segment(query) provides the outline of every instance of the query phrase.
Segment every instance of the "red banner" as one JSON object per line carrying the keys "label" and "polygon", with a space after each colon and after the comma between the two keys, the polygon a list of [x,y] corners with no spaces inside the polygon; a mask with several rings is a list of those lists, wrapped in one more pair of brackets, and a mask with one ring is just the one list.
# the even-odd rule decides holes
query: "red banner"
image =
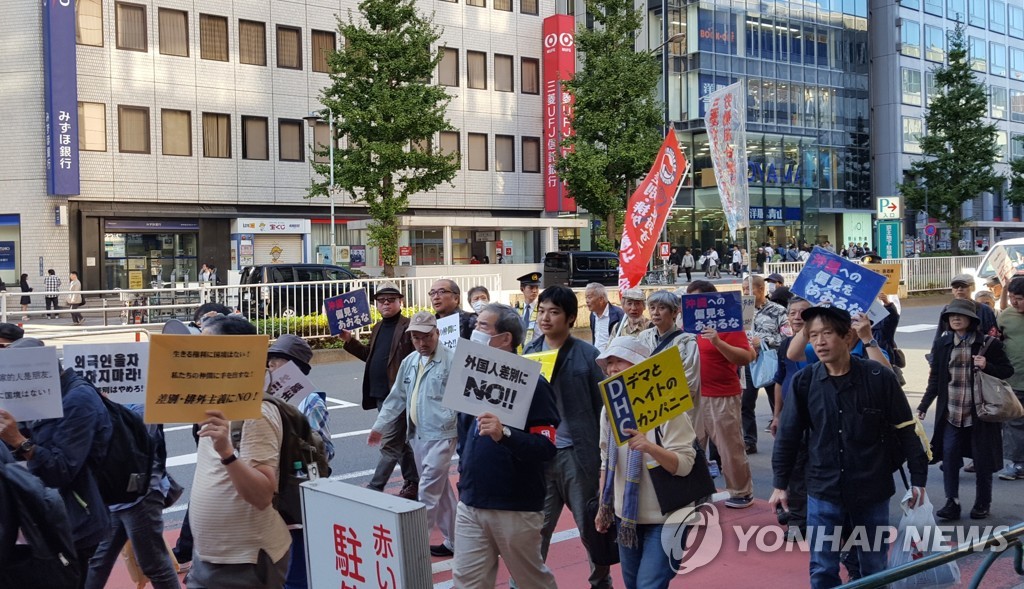
{"label": "red banner", "polygon": [[571,94],[564,92],[560,82],[574,78],[576,61],[574,40],[575,32],[575,17],[570,15],[554,15],[543,20],[543,103],[544,135],[543,156],[545,212],[576,212],[576,202],[569,196],[563,183],[558,178],[555,167],[559,155],[568,152],[561,144],[565,138],[572,135],[571,119],[574,100]]}
{"label": "red banner", "polygon": [[625,213],[625,219],[620,248],[619,285],[620,289],[632,288],[638,285],[646,273],[648,263],[655,253],[659,236],[669,215],[677,189],[686,170],[686,158],[680,149],[674,131],[670,131],[664,141],[652,168],[629,199]]}

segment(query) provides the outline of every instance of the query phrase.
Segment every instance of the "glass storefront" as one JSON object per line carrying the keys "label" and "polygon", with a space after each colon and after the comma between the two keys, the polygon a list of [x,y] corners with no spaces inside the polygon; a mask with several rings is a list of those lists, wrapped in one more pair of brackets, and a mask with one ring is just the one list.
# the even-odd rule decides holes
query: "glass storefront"
{"label": "glass storefront", "polygon": [[168,222],[152,221],[108,220],[105,224],[103,260],[103,271],[104,289],[136,289],[169,286],[177,282],[197,281],[198,274],[198,222]]}

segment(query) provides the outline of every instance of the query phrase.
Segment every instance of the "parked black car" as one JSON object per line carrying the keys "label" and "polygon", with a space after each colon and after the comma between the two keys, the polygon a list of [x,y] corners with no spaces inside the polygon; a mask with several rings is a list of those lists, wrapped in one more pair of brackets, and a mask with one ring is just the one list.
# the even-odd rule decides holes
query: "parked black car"
{"label": "parked black car", "polygon": [[305,315],[320,313],[325,299],[347,291],[348,287],[339,281],[353,280],[355,276],[344,267],[322,264],[268,264],[243,268],[240,279],[240,305],[242,313],[251,319],[260,317]]}
{"label": "parked black car", "polygon": [[566,251],[546,253],[542,281],[545,288],[552,285],[561,285],[571,287],[583,287],[590,283],[595,282],[608,286],[618,286],[619,254],[609,252],[597,251]]}

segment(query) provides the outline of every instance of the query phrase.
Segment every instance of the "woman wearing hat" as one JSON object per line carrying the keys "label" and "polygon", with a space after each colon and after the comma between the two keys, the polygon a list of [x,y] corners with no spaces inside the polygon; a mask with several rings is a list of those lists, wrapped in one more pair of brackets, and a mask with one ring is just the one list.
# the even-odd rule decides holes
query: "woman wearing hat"
{"label": "woman wearing hat", "polygon": [[[624,429],[623,433],[631,436],[627,443],[617,447],[606,412],[602,409],[600,441],[603,467],[599,510],[594,524],[601,533],[609,529],[614,519],[618,529],[617,539],[624,583],[627,589],[654,589],[668,587],[678,567],[678,561],[672,561],[662,546],[661,535],[667,516],[663,515],[647,468],[660,466],[676,476],[687,476],[694,465],[696,454],[694,444],[696,437],[689,418],[683,414],[644,434],[632,429]],[[623,336],[614,338],[608,347],[596,361],[610,378],[647,359],[652,350],[635,338]]]}
{"label": "woman wearing hat", "polygon": [[950,330],[937,339],[931,351],[932,360],[927,389],[918,409],[918,417],[923,420],[931,402],[938,400],[932,445],[934,461],[942,461],[946,504],[935,513],[939,519],[958,520],[961,514],[959,499],[959,473],[965,457],[973,457],[976,475],[975,503],[970,512],[971,519],[988,518],[992,495],[992,474],[1003,466],[1001,424],[979,420],[974,409],[974,369],[1001,379],[1009,378],[1015,372],[999,339],[983,335],[979,329],[980,323],[975,304],[969,300],[955,299],[943,311],[941,319],[948,322]]}

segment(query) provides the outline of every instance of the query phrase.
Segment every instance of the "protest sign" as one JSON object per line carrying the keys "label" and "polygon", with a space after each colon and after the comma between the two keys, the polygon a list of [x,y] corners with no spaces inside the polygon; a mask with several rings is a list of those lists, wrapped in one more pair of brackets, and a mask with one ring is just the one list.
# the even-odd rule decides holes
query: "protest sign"
{"label": "protest sign", "polygon": [[1004,286],[1017,275],[1020,270],[1024,270],[1024,260],[1020,260],[1020,254],[1015,251],[1011,253],[1006,246],[998,246],[993,248],[990,255],[990,259],[986,266],[992,268]]}
{"label": "protest sign", "polygon": [[16,420],[23,422],[40,419],[58,418],[63,416],[60,374],[56,349],[52,347],[10,349],[0,352],[0,408],[12,414]]}
{"label": "protest sign", "polygon": [[720,332],[738,332],[744,330],[744,310],[740,292],[734,291],[682,295],[682,311],[683,331],[690,333],[698,334],[707,327],[713,328]]}
{"label": "protest sign", "polygon": [[884,276],[886,281],[882,288],[882,292],[887,295],[899,295],[899,285],[902,279],[902,264],[863,264],[863,267],[867,268]]}
{"label": "protest sign", "polygon": [[64,367],[70,368],[91,383],[111,400],[121,404],[144,403],[149,344],[145,342],[128,342],[124,343],[94,344],[66,344],[63,348]]}
{"label": "protest sign", "polygon": [[743,315],[743,331],[751,332],[753,328],[753,322],[756,311],[755,297],[751,295],[742,297]]}
{"label": "protest sign", "polygon": [[692,408],[694,404],[689,389],[680,355],[673,345],[665,350],[617,375],[602,381],[600,385],[606,410],[617,444],[621,445],[629,439],[622,431],[628,428],[644,433],[662,424]]}
{"label": "protest sign", "polygon": [[265,370],[269,337],[265,335],[224,335],[208,336],[164,335],[151,335],[146,392],[145,419],[147,423],[193,423],[205,420],[207,410],[219,410],[230,420],[259,418],[261,414],[260,406],[263,394]]}
{"label": "protest sign", "polygon": [[324,300],[325,312],[331,334],[337,336],[344,330],[351,331],[371,324],[369,304],[366,290],[360,289],[329,298]]}
{"label": "protest sign", "polygon": [[825,302],[830,302],[832,306],[848,311],[852,315],[858,313],[866,313],[881,290],[886,280],[884,276],[835,254],[816,245],[805,265],[793,284],[790,292],[816,305]]}
{"label": "protest sign", "polygon": [[476,416],[485,412],[493,413],[503,424],[520,429],[524,427],[540,373],[540,367],[537,362],[487,345],[461,339],[455,352],[442,403],[446,408]]}
{"label": "protest sign", "polygon": [[460,318],[458,312],[445,317],[437,319],[437,327],[439,331],[439,343],[445,347],[450,351],[454,352],[459,343],[460,335]]}
{"label": "protest sign", "polygon": [[268,371],[266,377],[268,381],[265,389],[268,395],[279,398],[297,407],[310,393],[315,392],[315,386],[294,362],[289,361],[273,371]]}
{"label": "protest sign", "polygon": [[557,359],[558,350],[549,350],[547,351],[539,352],[523,355],[523,357],[538,362],[541,366],[540,370],[542,375],[548,380],[550,381],[556,359]]}

